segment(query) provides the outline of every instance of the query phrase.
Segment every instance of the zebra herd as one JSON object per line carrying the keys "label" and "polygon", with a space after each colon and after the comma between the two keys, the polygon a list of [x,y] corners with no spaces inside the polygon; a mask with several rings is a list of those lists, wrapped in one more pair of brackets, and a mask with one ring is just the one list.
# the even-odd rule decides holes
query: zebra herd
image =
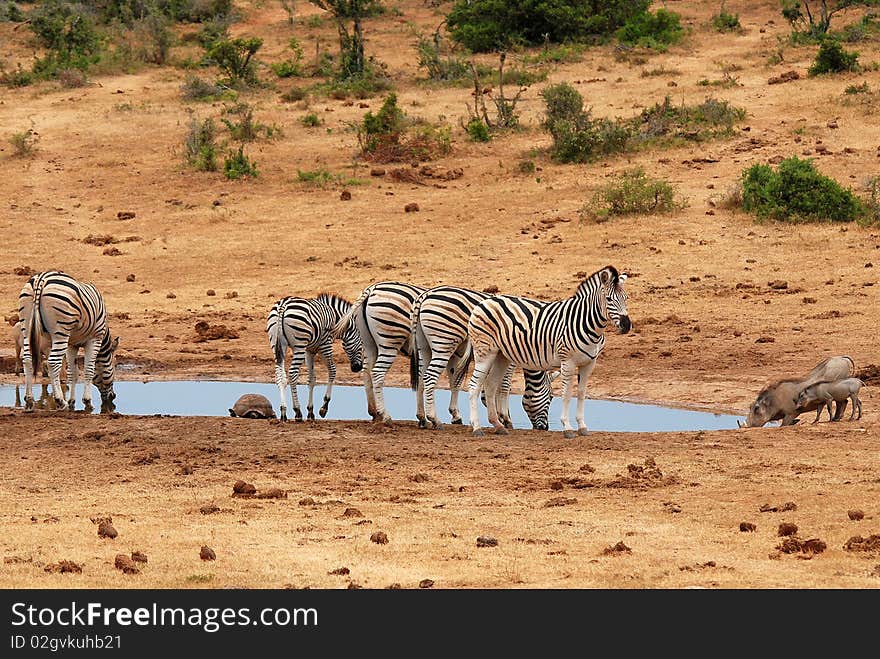
{"label": "zebra herd", "polygon": [[[371,285],[351,304],[335,296],[323,295],[311,301],[288,297],[274,304],[266,327],[275,357],[276,382],[281,400],[281,418],[287,419],[285,385],[290,384],[295,419],[302,419],[296,390],[301,364],[305,358],[309,371],[309,418],[313,418],[314,353],[331,354],[333,337],[342,337],[354,372],[363,369],[368,411],[375,421],[392,421],[384,402],[384,381],[393,362],[400,352],[409,356],[411,386],[416,390],[419,427],[440,427],[435,404],[435,389],[441,372],[447,371],[451,388],[450,411],[453,423],[461,423],[457,395],[471,361],[475,364],[469,385],[470,417],[474,436],[482,435],[477,412],[477,400],[483,393],[489,419],[497,434],[504,434],[511,425],[508,403],[512,372],[516,366],[524,369],[526,385],[522,403],[535,428],[547,429],[551,394],[549,372],[558,368],[562,380],[564,437],[577,436],[568,419],[576,374],[578,379],[576,419],[578,434],[585,434],[584,405],[587,381],[604,346],[606,328],[611,321],[622,334],[631,329],[624,286],[626,276],[610,265],[585,278],[571,297],[553,303],[506,295],[495,295],[449,286],[426,288],[399,282],[382,282]],[[326,415],[335,374],[332,358],[326,358],[331,376],[320,415]],[[287,378],[283,364],[288,346],[293,352]],[[362,347],[362,362],[357,351],[355,333]]]}
{"label": "zebra herd", "polygon": [[[584,279],[571,297],[551,302],[507,295],[497,295],[446,285],[428,288],[397,282],[380,282],[367,287],[353,303],[326,292],[313,299],[286,297],[275,302],[269,313],[266,329],[275,362],[275,380],[279,391],[281,420],[287,420],[286,387],[290,386],[294,420],[303,420],[297,387],[303,362],[308,370],[307,419],[314,419],[315,358],[319,353],[328,366],[329,379],[319,416],[327,415],[336,373],[333,352],[333,339],[340,338],[354,373],[363,370],[368,411],[375,421],[391,422],[384,400],[384,380],[398,353],[410,356],[410,383],[417,396],[416,414],[421,428],[442,426],[436,411],[435,392],[440,375],[446,370],[452,392],[449,410],[453,423],[462,423],[457,399],[471,361],[475,365],[468,385],[471,425],[475,436],[481,435],[476,402],[482,396],[495,432],[502,435],[512,426],[508,403],[513,371],[520,366],[526,379],[523,406],[535,429],[547,429],[553,371],[558,369],[563,391],[562,420],[565,438],[587,433],[584,406],[588,379],[605,344],[605,331],[610,322],[623,334],[631,329],[624,286],[627,276],[608,265]],[[60,410],[74,405],[78,348],[84,348],[85,383],[93,382],[100,392],[103,412],[114,410],[114,355],[119,339],[112,339],[102,296],[95,287],[56,270],[31,276],[18,296],[27,410],[34,409],[32,386],[43,352],[33,346],[51,345],[47,359],[55,404]],[[576,375],[577,383],[576,432],[568,420]],[[67,401],[59,382],[63,357],[67,357]],[[86,384],[82,398],[87,409],[91,409],[91,388]],[[293,353],[286,369],[287,352]]]}

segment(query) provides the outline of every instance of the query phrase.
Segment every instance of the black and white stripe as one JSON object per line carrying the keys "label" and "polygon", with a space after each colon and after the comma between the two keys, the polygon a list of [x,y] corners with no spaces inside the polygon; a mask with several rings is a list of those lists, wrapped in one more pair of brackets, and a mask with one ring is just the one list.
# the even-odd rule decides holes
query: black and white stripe
{"label": "black and white stripe", "polygon": [[[50,271],[32,276],[24,286],[19,297],[19,316],[23,326],[23,357],[25,376],[25,402],[27,410],[33,409],[32,386],[35,372],[40,371],[41,351],[39,347],[45,342],[50,343],[48,362],[53,395],[58,409],[74,406],[77,375],[76,357],[80,346],[84,351],[84,385],[83,401],[87,410],[91,408],[91,382],[97,386],[102,400],[102,411],[112,411],[115,394],[113,390],[115,366],[114,355],[119,339],[112,340],[107,323],[107,314],[102,296],[92,284],[81,282],[62,272]],[[67,356],[67,401],[65,401],[60,381],[62,361]]]}
{"label": "black and white stripe", "polygon": [[[321,417],[326,416],[336,375],[336,369],[333,357],[333,341],[335,328],[344,314],[351,310],[351,303],[341,297],[324,293],[313,299],[287,297],[277,301],[270,310],[267,323],[267,331],[275,359],[276,383],[279,389],[281,421],[287,420],[287,409],[285,387],[289,381],[295,421],[303,421],[297,390],[300,369],[305,359],[308,371],[308,394],[307,411],[308,419],[314,419],[313,402],[313,391],[315,383],[314,358],[319,352],[327,365],[329,375],[327,387],[319,413]],[[341,335],[343,347],[349,359],[353,373],[361,371],[363,363],[363,347],[357,327],[351,326]],[[285,377],[285,360],[288,349],[293,352],[289,366],[289,380]]]}
{"label": "black and white stripe", "polygon": [[499,433],[507,432],[499,418],[495,396],[487,394],[498,390],[501,378],[511,364],[530,370],[548,371],[555,368],[560,368],[563,386],[562,422],[565,436],[570,438],[576,435],[569,422],[569,408],[576,374],[578,378],[578,402],[576,414],[579,434],[587,434],[583,411],[587,380],[605,343],[605,330],[609,320],[624,334],[632,328],[627,309],[627,296],[623,286],[627,275],[621,274],[611,265],[592,274],[580,284],[574,295],[563,300],[549,303],[525,298],[501,295],[488,298],[476,306],[469,319],[468,335],[473,350],[475,365],[469,388],[471,419],[474,435],[482,435],[477,414],[477,398],[485,386],[490,421]]}
{"label": "black and white stripe", "polygon": [[[418,364],[411,367],[418,370],[417,395],[417,415],[420,427],[426,427],[429,420],[434,428],[442,426],[436,414],[435,392],[437,383],[444,368],[448,373],[451,393],[449,410],[454,425],[462,423],[458,407],[458,395],[471,355],[467,337],[468,320],[474,307],[491,295],[486,293],[453,286],[439,286],[423,292],[415,301],[411,318],[412,335],[416,350],[412,351],[411,359]],[[540,371],[526,373],[526,389],[523,398],[523,406],[535,429],[548,429],[548,410],[552,397],[549,376]],[[513,366],[505,373],[499,400],[501,421],[508,427],[512,427],[507,406]]]}
{"label": "black and white stripe", "polygon": [[[348,330],[353,324],[360,333],[364,348],[364,381],[367,399],[368,411],[375,421],[382,420],[389,424],[392,420],[385,407],[383,387],[386,375],[399,352],[409,355],[414,348],[411,343],[411,315],[414,302],[426,288],[400,282],[379,282],[366,288],[353,304],[351,310],[343,316],[336,328],[337,337]],[[411,379],[416,378],[411,371]]]}

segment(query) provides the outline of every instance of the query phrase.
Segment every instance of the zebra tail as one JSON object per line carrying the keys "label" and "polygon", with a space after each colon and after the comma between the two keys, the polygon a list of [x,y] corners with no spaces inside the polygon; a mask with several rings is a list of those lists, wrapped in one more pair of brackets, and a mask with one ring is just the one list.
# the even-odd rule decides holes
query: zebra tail
{"label": "zebra tail", "polygon": [[33,373],[35,378],[39,372],[40,374],[42,353],[40,341],[40,327],[42,323],[40,312],[41,295],[44,282],[40,281],[38,285],[34,290],[33,304],[29,321],[28,332]]}
{"label": "zebra tail", "polygon": [[338,339],[342,337],[348,329],[355,316],[373,289],[373,286],[368,286],[361,294],[351,305],[351,307],[342,315],[332,331],[333,337]]}
{"label": "zebra tail", "polygon": [[276,364],[284,364],[285,352],[285,348],[283,344],[283,308],[279,308],[279,311],[277,321],[273,327],[269,337],[274,353]]}
{"label": "zebra tail", "polygon": [[420,362],[419,337],[421,330],[419,321],[421,305],[424,298],[424,293],[416,298],[411,312],[410,325],[410,334],[406,346],[409,352],[410,362],[410,385],[412,390],[417,391],[420,377]]}
{"label": "zebra tail", "polygon": [[473,351],[471,342],[467,341],[465,352],[452,367],[452,376],[459,385],[460,386],[463,381],[464,375],[473,359]]}

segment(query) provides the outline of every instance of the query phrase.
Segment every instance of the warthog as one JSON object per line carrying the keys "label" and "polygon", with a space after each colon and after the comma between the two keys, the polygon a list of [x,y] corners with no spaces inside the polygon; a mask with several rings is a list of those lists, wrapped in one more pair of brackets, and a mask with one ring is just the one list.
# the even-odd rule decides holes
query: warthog
{"label": "warthog", "polygon": [[[834,382],[817,382],[807,387],[800,392],[796,402],[798,407],[818,403],[817,413],[814,424],[819,421],[822,411],[827,408],[831,421],[838,420],[848,399],[852,401],[853,407],[849,420],[853,420],[857,411],[859,420],[862,414],[862,405],[858,395],[860,388],[865,384],[859,379],[854,377]],[[839,410],[837,414],[832,415],[831,402],[836,402]]]}
{"label": "warthog", "polygon": [[[849,356],[835,356],[822,361],[803,378],[784,379],[768,385],[759,394],[749,410],[745,427],[761,427],[770,421],[781,420],[781,426],[793,425],[800,414],[816,409],[825,402],[808,402],[806,407],[800,407],[797,402],[800,393],[807,387],[818,382],[834,382],[850,377],[854,371],[854,362]],[[837,418],[843,412],[838,405]]]}
{"label": "warthog", "polygon": [[[19,320],[12,325],[11,333],[15,346],[15,356],[14,371],[16,376],[23,372],[23,363],[21,358],[21,354],[23,349],[23,337],[21,329],[21,321]],[[44,361],[47,360],[49,353],[51,347],[48,342],[44,340],[41,346],[41,350],[43,359],[42,370],[43,377],[48,377],[47,365]]]}

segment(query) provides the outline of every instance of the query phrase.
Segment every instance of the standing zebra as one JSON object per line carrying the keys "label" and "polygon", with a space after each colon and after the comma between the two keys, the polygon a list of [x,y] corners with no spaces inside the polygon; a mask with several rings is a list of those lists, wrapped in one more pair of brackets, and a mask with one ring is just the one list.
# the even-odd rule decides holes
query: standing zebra
{"label": "standing zebra", "polygon": [[[52,391],[58,409],[74,408],[77,373],[76,357],[80,347],[84,348],[84,383],[83,402],[86,410],[91,410],[91,383],[95,384],[100,392],[102,412],[113,411],[115,395],[113,388],[115,365],[114,354],[119,342],[118,336],[112,340],[107,323],[107,314],[102,296],[92,284],[81,282],[62,272],[50,271],[31,276],[19,294],[19,316],[23,326],[23,357],[25,376],[25,404],[27,410],[33,410],[34,402],[32,387],[35,373],[40,371],[41,351],[38,347],[47,342],[51,344],[48,360]],[[67,359],[67,402],[61,389],[60,374],[65,354]]]}
{"label": "standing zebra", "polygon": [[[351,309],[351,303],[335,295],[324,293],[313,299],[286,297],[273,304],[268,316],[267,331],[275,359],[276,383],[279,389],[280,401],[280,420],[287,421],[287,410],[285,388],[286,383],[284,363],[288,347],[293,351],[289,367],[289,380],[295,421],[303,421],[297,390],[300,368],[304,359],[308,369],[308,391],[307,418],[311,420],[315,418],[313,410],[313,391],[315,383],[314,357],[319,351],[327,365],[329,375],[328,384],[319,413],[322,418],[326,416],[336,374],[336,369],[333,357],[333,331],[342,316]],[[353,325],[342,334],[343,347],[350,361],[352,372],[359,372],[363,366],[362,358],[363,347],[358,330]]]}
{"label": "standing zebra", "polygon": [[[412,374],[418,373],[417,392],[417,417],[421,428],[426,427],[429,420],[435,429],[442,425],[436,415],[435,390],[441,373],[445,368],[449,376],[451,395],[449,409],[453,424],[462,424],[458,406],[458,393],[465,376],[471,353],[467,337],[468,320],[473,309],[477,304],[490,297],[490,294],[452,286],[439,286],[423,292],[414,302],[411,320],[411,330],[415,348],[410,355]],[[523,405],[535,429],[548,429],[547,413],[552,397],[549,376],[543,372],[526,372],[526,389],[523,399]],[[504,404],[508,395],[513,369],[512,365],[505,374],[502,393]],[[511,427],[508,410],[505,405],[501,411],[502,421]]]}
{"label": "standing zebra", "polygon": [[568,419],[575,373],[578,377],[578,394],[576,416],[579,434],[584,435],[588,431],[584,422],[584,403],[587,381],[605,344],[605,329],[610,319],[623,334],[631,329],[624,286],[626,275],[620,273],[612,266],[607,266],[591,275],[580,284],[572,297],[550,303],[510,296],[495,296],[478,304],[470,317],[468,331],[475,359],[474,373],[469,384],[471,421],[475,437],[483,435],[477,415],[477,398],[485,383],[490,421],[500,435],[507,432],[498,416],[496,397],[488,394],[497,390],[500,379],[510,363],[531,370],[548,370],[560,367],[563,386],[562,422],[566,439],[576,437]]}
{"label": "standing zebra", "polygon": [[[385,408],[383,391],[385,376],[399,352],[409,355],[413,349],[411,342],[411,315],[414,302],[425,289],[414,285],[397,282],[379,282],[366,288],[348,311],[340,320],[336,328],[336,335],[340,336],[354,325],[360,333],[364,348],[364,380],[369,414],[377,421],[382,420],[388,424],[393,420]],[[411,381],[415,384],[415,375],[411,370]]]}

